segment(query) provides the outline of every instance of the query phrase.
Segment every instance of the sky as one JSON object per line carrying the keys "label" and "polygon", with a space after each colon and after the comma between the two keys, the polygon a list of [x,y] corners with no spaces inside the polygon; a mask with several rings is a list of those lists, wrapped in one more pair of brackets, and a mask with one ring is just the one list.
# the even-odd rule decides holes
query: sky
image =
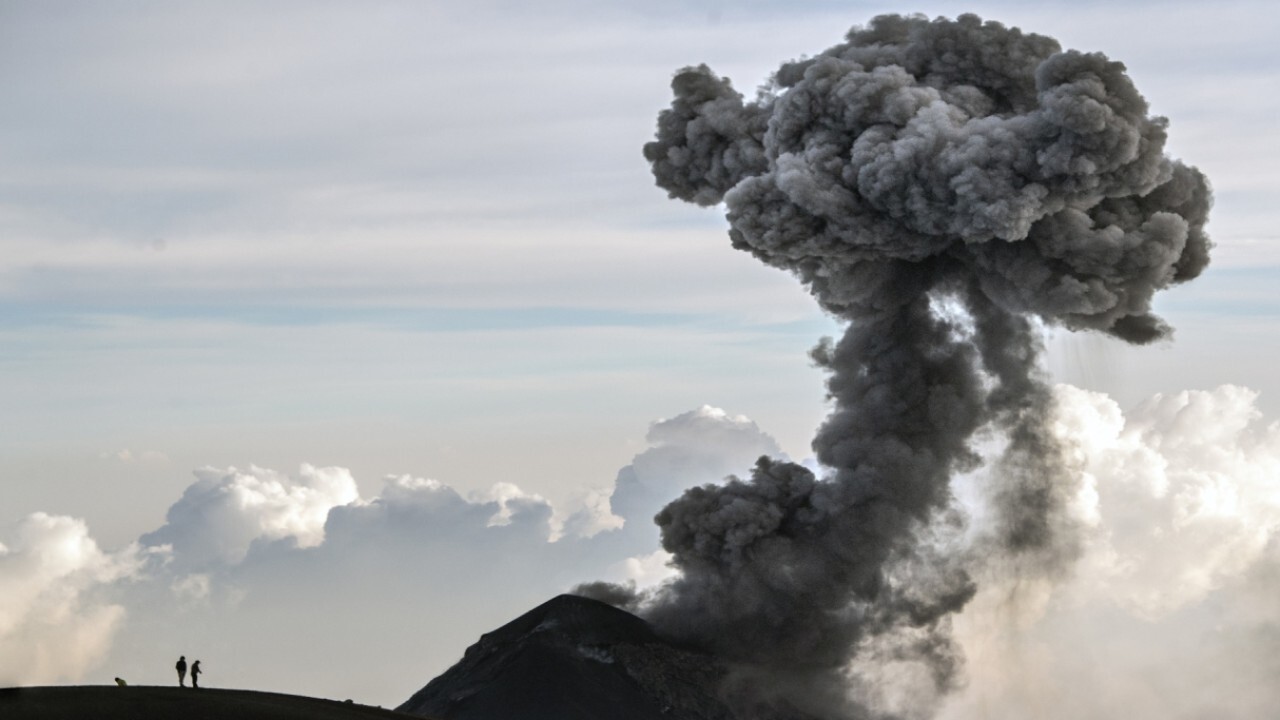
{"label": "sky", "polygon": [[[1177,329],[1173,341],[1135,349],[1101,337],[1052,332],[1045,365],[1060,386],[1060,433],[1076,442],[1086,477],[1078,508],[1095,532],[1074,576],[1011,611],[992,590],[956,621],[970,664],[968,686],[932,710],[942,717],[1262,717],[1275,698],[1280,616],[1271,601],[1280,578],[1280,432],[1270,425],[1280,415],[1277,209],[1280,61],[1271,50],[1280,16],[1268,3],[1068,2],[549,2],[55,2],[0,4],[0,348],[0,685],[170,681],[175,657],[201,658],[208,683],[397,705],[450,664],[482,633],[578,582],[600,578],[655,583],[666,573],[650,516],[684,488],[744,472],[761,453],[803,460],[826,410],[822,375],[806,354],[820,337],[840,332],[795,280],[731,248],[722,212],[667,200],[641,155],[678,67],[705,62],[749,94],[783,61],[818,53],[879,13],[977,14],[1123,61],[1155,113],[1170,117],[1169,153],[1205,171],[1214,187],[1214,262],[1202,278],[1156,297],[1156,309]],[[1100,652],[1126,672],[1100,672]]]}

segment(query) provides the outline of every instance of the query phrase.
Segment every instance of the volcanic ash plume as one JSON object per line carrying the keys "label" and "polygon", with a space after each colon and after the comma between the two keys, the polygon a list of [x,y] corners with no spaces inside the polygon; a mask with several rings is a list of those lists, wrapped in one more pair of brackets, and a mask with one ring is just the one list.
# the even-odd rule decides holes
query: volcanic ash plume
{"label": "volcanic ash plume", "polygon": [[882,713],[851,697],[850,663],[872,655],[918,666],[938,693],[955,683],[960,660],[948,636],[948,618],[971,598],[975,588],[954,545],[951,476],[976,467],[975,432],[997,430],[1007,443],[989,494],[996,508],[982,553],[1040,573],[1072,558],[1073,529],[1062,504],[1075,481],[1065,453],[1046,428],[1052,398],[1038,370],[1041,323],[1103,332],[1132,343],[1148,343],[1170,333],[1150,307],[1156,290],[1196,277],[1207,264],[1210,243],[1203,231],[1211,196],[1203,174],[1164,155],[1166,119],[1152,116],[1121,64],[1097,53],[1062,51],[1056,41],[967,15],[954,20],[882,15],[814,58],[784,64],[757,98],[750,102],[704,65],[680,70],[672,84],[676,99],[659,117],[657,137],[643,148],[659,184],[674,197],[706,206],[725,203],[733,245],[800,277],[825,309],[849,322],[844,337],[815,348],[814,357],[828,371],[833,410],[813,442],[818,459],[829,469],[820,479],[801,466],[762,459],[748,479],[691,489],[657,515],[664,543],[681,575],[642,608],[665,631],[718,652],[737,668],[740,686],[730,689],[749,715],[865,716]]}

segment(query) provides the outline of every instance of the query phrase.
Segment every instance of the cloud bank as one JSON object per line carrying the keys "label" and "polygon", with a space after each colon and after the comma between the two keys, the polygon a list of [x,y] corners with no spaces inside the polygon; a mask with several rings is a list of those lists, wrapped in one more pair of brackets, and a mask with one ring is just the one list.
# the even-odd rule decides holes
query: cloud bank
{"label": "cloud bank", "polygon": [[[202,658],[210,685],[257,687],[394,704],[451,664],[476,637],[519,612],[592,576],[651,584],[668,575],[652,518],[671,494],[745,470],[761,454],[778,454],[778,444],[749,419],[707,406],[652,423],[647,448],[619,472],[615,490],[602,494],[584,491],[583,509],[562,520],[550,501],[521,489],[518,477],[494,483],[488,490],[465,495],[442,481],[407,474],[386,477],[378,494],[362,497],[349,469],[303,465],[291,474],[261,467],[202,468],[168,511],[164,525],[143,535],[121,558],[130,558],[129,574],[110,574],[123,560],[98,551],[83,523],[66,517],[56,522],[79,543],[75,573],[49,566],[40,577],[42,592],[65,594],[100,637],[85,646],[84,661],[11,677],[15,684],[124,677],[135,683],[169,683],[170,654]],[[62,542],[46,533],[11,545],[0,582],[30,584],[22,569],[47,565],[32,558],[23,566],[9,560]],[[63,638],[42,624],[35,596],[2,616],[48,649]]]}
{"label": "cloud bank", "polygon": [[[591,577],[654,584],[672,572],[658,548],[652,516],[676,487],[716,483],[778,449],[770,436],[746,418],[706,407],[653,423],[647,436],[650,445],[621,470],[608,506],[624,524],[587,533],[557,532],[554,506],[510,483],[467,497],[441,481],[406,475],[387,477],[378,495],[359,497],[349,471],[305,466],[290,474],[259,468],[200,469],[159,529],[115,553],[98,547],[81,521],[38,513],[0,532],[0,638],[7,647],[0,665],[2,683],[105,682],[117,674],[138,683],[168,683],[173,654],[195,655],[211,668],[210,685],[283,690],[387,704],[398,702],[454,661],[475,637],[550,596]],[[873,647],[872,661],[847,667],[847,683],[873,711],[912,717],[1075,720],[1124,714],[1137,720],[1262,717],[1280,698],[1273,682],[1280,653],[1280,537],[1280,425],[1263,421],[1254,392],[1237,386],[1156,396],[1127,412],[1101,393],[1058,385],[1050,427],[1083,475],[1067,504],[1080,533],[1081,551],[1067,572],[1027,580],[993,571],[953,627],[963,655],[962,687],[953,697],[931,695],[932,681],[914,656]],[[960,480],[961,509],[973,520],[953,542],[983,548],[982,517],[990,513],[983,469]]]}

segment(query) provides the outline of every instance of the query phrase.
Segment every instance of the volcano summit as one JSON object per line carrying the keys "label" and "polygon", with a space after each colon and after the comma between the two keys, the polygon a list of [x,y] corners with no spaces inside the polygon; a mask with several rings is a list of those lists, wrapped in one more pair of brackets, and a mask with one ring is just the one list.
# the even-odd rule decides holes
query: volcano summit
{"label": "volcano summit", "polygon": [[483,637],[466,651],[464,658],[398,707],[397,711],[448,720],[496,720],[517,717],[523,720],[588,720],[595,717],[622,720],[732,720],[732,716],[716,696],[724,672],[712,657],[664,641],[643,619],[598,601],[571,595],[560,595]]}

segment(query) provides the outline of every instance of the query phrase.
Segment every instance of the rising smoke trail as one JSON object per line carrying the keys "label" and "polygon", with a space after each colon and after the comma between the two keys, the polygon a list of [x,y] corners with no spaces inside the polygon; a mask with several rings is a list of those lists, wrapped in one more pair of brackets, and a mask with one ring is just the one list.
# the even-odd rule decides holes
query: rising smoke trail
{"label": "rising smoke trail", "polygon": [[1046,567],[1070,558],[1072,537],[1061,503],[1074,479],[1047,427],[1051,395],[1038,369],[1041,323],[1100,331],[1129,342],[1146,343],[1167,336],[1170,329],[1150,310],[1154,291],[1195,277],[1207,266],[1210,243],[1203,230],[1211,197],[1203,174],[1163,155],[1166,119],[1152,116],[1121,65],[1097,53],[1063,51],[1055,40],[966,15],[953,20],[883,15],[814,58],[784,64],[752,103],[705,66],[685,68],[673,78],[674,102],[659,115],[657,137],[643,149],[659,185],[673,197],[705,206],[725,203],[733,246],[799,276],[826,310],[849,322],[843,338],[818,346],[813,356],[827,371],[833,409],[812,444],[827,473],[821,480],[799,465],[761,459],[749,479],[691,489],[656,516],[679,577],[641,608],[659,628],[717,653],[738,669],[732,694],[745,716],[868,717],[877,714],[848,693],[847,666],[879,638],[897,637],[896,656],[924,664],[939,692],[954,684],[960,660],[947,631],[947,617],[961,609],[976,590],[960,559],[927,540],[951,515],[950,477],[979,463],[970,441],[984,427],[1000,432],[1009,442],[990,493],[997,506],[989,551]]}

